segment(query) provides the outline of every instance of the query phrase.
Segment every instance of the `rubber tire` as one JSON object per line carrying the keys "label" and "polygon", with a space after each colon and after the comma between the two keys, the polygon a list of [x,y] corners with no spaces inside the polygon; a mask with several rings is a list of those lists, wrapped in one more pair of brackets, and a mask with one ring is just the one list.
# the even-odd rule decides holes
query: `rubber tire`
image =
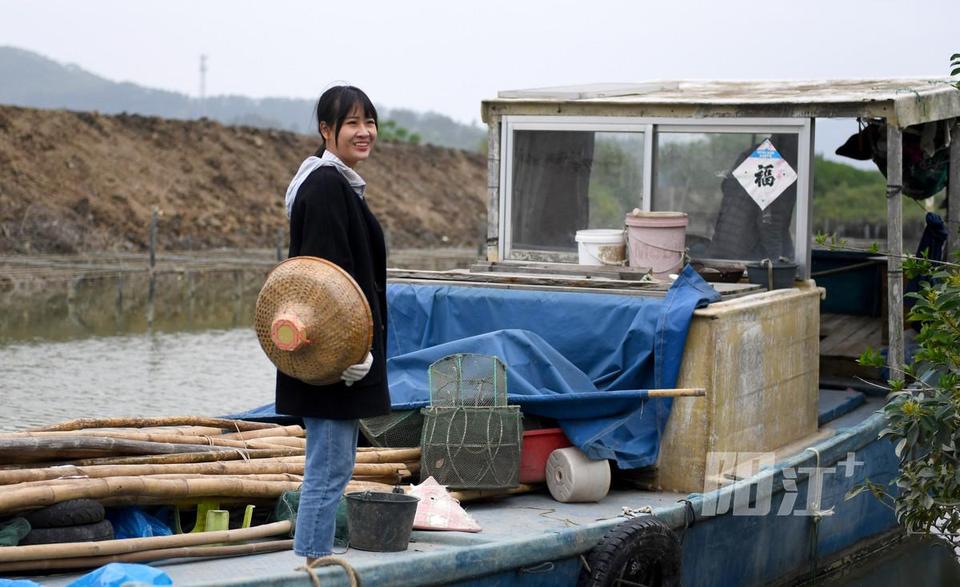
{"label": "rubber tire", "polygon": [[66,527],[46,528],[33,529],[18,545],[45,544],[73,542],[88,542],[114,539],[114,533],[112,525],[109,520],[104,519],[96,523]]}
{"label": "rubber tire", "polygon": [[646,516],[629,520],[611,529],[587,555],[587,566],[582,569],[578,583],[579,587],[609,587],[621,584],[619,578],[650,587],[678,587],[681,583],[681,569],[682,565],[681,546],[676,534],[660,519],[650,516]]}
{"label": "rubber tire", "polygon": [[34,529],[39,529],[63,527],[91,524],[102,521],[105,517],[105,508],[100,502],[89,499],[75,499],[58,503],[23,515]]}

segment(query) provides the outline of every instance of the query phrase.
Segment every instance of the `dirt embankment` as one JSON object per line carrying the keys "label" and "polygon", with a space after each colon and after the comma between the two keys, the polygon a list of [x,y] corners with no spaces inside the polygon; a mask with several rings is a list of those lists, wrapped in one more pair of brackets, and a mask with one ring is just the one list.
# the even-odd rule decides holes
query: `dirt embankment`
{"label": "dirt embankment", "polygon": [[[290,179],[303,159],[317,148],[317,138],[288,132],[229,126],[209,121],[182,121],[132,115],[107,116],[94,113],[38,110],[0,106],[0,253],[60,253],[143,250],[147,246],[149,221],[153,207],[159,208],[158,248],[171,250],[229,247],[255,248],[275,246],[278,229],[287,227],[282,198]],[[357,168],[368,184],[367,199],[389,235],[391,247],[479,246],[485,225],[485,160],[478,154],[440,147],[379,143],[371,159]]]}

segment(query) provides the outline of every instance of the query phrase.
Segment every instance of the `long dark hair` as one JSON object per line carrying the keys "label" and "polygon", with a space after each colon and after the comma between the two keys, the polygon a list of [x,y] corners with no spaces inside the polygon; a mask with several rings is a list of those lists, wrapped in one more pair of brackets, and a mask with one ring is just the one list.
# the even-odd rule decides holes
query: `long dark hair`
{"label": "long dark hair", "polygon": [[[330,87],[322,94],[317,103],[316,108],[317,127],[319,132],[323,122],[334,131],[334,139],[336,143],[343,122],[354,107],[359,105],[363,111],[366,118],[372,118],[376,125],[378,120],[377,111],[369,97],[357,87],[346,85]],[[321,135],[321,144],[317,154],[322,154],[325,147],[325,141]]]}

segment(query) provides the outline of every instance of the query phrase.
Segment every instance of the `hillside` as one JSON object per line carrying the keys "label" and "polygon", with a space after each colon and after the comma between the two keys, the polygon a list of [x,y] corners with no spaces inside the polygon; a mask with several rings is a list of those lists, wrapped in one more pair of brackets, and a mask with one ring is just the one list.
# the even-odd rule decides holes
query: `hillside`
{"label": "hillside", "polygon": [[[224,123],[311,133],[314,127],[311,117],[316,99],[272,97],[255,99],[243,96],[223,95],[208,96],[202,103],[198,98],[181,93],[110,80],[87,71],[76,65],[60,63],[37,53],[13,47],[0,47],[0,104],[29,107],[93,111],[108,114],[131,113],[177,119],[198,119],[202,116]],[[483,143],[485,132],[481,127],[459,123],[447,116],[431,112],[424,113],[403,109],[392,109],[377,104],[381,120],[391,119],[401,126],[420,135],[424,142],[436,145],[475,150]]]}
{"label": "hillside", "polygon": [[[281,196],[302,159],[316,150],[317,138],[292,132],[225,125],[207,120],[189,121],[130,115],[109,115],[0,106],[0,253],[73,252],[143,250],[147,244],[149,219],[154,205],[161,211],[157,246],[168,251],[220,247],[273,247],[277,232],[287,225]],[[370,160],[358,169],[368,183],[367,199],[384,226],[392,247],[479,246],[485,224],[485,159],[479,154],[448,148],[381,142]]]}

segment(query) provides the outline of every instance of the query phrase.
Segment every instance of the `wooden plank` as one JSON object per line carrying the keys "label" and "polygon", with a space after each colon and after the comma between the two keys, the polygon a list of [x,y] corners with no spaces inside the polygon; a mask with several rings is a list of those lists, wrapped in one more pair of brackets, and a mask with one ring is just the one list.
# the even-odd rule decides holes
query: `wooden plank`
{"label": "wooden plank", "polygon": [[960,122],[955,121],[952,126],[947,191],[948,221],[947,225],[948,229],[947,253],[946,258],[950,260],[952,252],[960,252]]}
{"label": "wooden plank", "polygon": [[484,273],[495,272],[504,273],[565,276],[572,275],[584,277],[602,277],[610,279],[629,281],[641,281],[652,271],[649,267],[592,266],[587,265],[567,264],[535,263],[510,264],[504,263],[476,263],[469,268],[472,273]]}
{"label": "wooden plank", "polygon": [[880,319],[874,319],[860,325],[842,344],[837,346],[832,354],[834,355],[857,358],[869,347],[875,349],[879,348],[880,344],[882,324]]}
{"label": "wooden plank", "polygon": [[887,361],[891,379],[901,379],[904,362],[903,293],[902,266],[903,247],[902,228],[902,130],[896,125],[887,120],[887,207],[888,217],[887,250],[889,254],[887,260],[887,272],[888,296],[887,311],[889,340]]}

